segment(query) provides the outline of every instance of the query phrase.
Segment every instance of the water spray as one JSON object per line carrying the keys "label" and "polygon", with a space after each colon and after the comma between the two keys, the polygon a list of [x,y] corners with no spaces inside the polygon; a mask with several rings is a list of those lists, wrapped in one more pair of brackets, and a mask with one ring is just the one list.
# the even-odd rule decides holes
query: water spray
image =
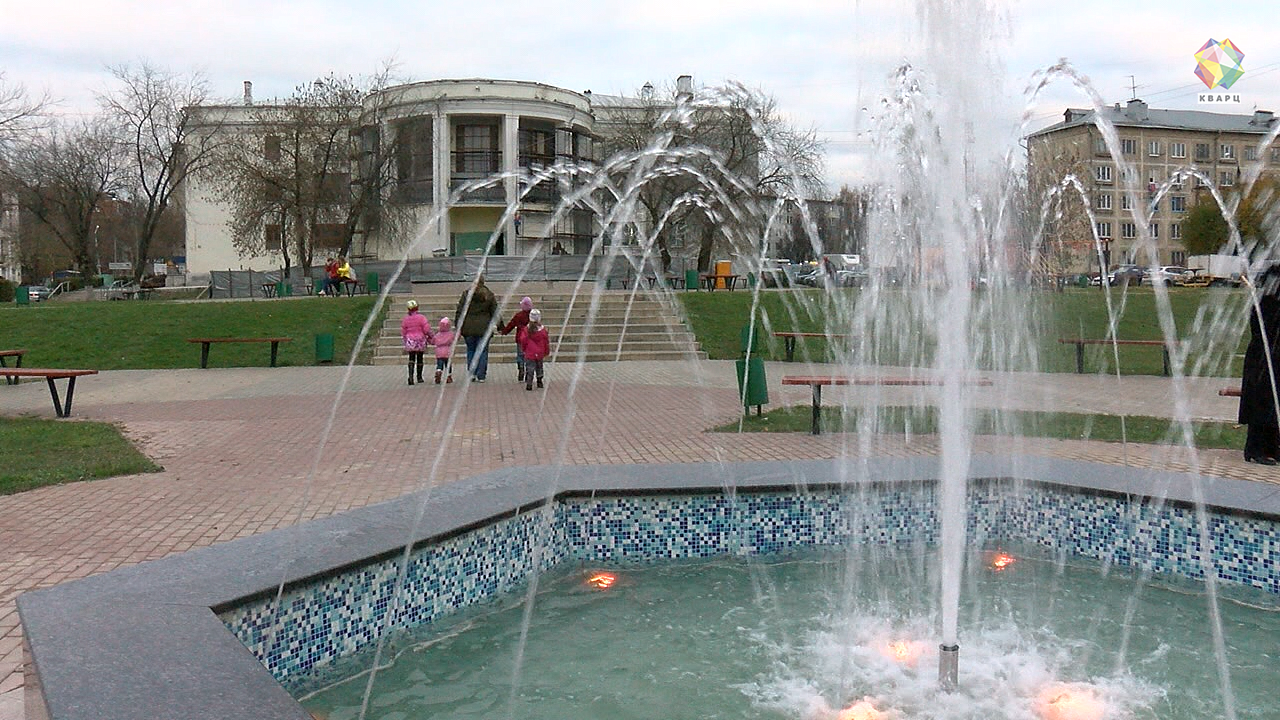
{"label": "water spray", "polygon": [[939,666],[939,687],[945,692],[950,693],[956,691],[958,678],[958,660],[959,644],[948,645],[944,643],[940,645]]}

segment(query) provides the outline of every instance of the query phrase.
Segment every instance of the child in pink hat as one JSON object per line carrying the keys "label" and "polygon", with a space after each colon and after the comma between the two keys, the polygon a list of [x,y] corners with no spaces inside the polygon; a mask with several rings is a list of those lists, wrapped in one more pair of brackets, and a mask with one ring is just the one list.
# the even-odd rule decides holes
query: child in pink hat
{"label": "child in pink hat", "polygon": [[450,361],[455,335],[448,317],[443,317],[439,320],[437,332],[432,336],[431,341],[435,348],[436,368],[434,378],[435,384],[441,384],[442,374],[447,376],[446,383],[452,383],[452,369]]}

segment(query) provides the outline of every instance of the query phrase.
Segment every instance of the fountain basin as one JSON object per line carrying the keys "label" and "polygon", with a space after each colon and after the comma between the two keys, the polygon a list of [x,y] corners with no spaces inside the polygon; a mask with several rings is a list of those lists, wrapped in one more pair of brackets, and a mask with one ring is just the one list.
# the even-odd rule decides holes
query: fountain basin
{"label": "fountain basin", "polygon": [[[521,586],[532,571],[568,562],[649,562],[671,558],[764,554],[824,545],[932,543],[937,533],[934,499],[938,460],[928,457],[879,460],[527,468],[489,473],[433,491],[428,503],[421,494],[23,595],[17,600],[29,649],[26,705],[29,717],[94,718],[155,717],[308,718],[284,687],[297,693],[314,670],[364,646],[379,633],[403,547],[412,538],[410,569],[394,625],[418,626]],[[1054,551],[1193,579],[1200,575],[1191,475],[1040,458],[978,456],[972,465],[968,526],[972,546],[1003,542],[1030,543]],[[1280,592],[1280,495],[1274,485],[1204,478],[1215,547],[1214,565],[1224,583]],[[273,607],[280,579],[286,580],[279,625]]]}

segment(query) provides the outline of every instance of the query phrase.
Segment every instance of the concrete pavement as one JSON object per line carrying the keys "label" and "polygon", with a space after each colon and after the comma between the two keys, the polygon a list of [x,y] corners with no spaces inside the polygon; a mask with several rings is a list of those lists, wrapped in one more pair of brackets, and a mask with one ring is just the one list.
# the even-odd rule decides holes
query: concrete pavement
{"label": "concrete pavement", "polygon": [[[407,386],[401,367],[315,367],[105,372],[78,382],[72,419],[115,421],[164,472],[51,487],[0,497],[0,720],[21,719],[21,635],[13,599],[21,592],[367,505],[419,489],[508,465],[642,463],[824,458],[858,454],[903,455],[935,453],[934,437],[860,439],[846,435],[706,433],[739,417],[732,361],[632,362],[549,367],[547,390],[527,392],[515,381],[514,366],[492,366],[486,384]],[[1176,383],[1163,377],[984,373],[994,384],[974,390],[974,405],[1171,417],[1178,396],[1191,417],[1234,421],[1236,400],[1217,396],[1217,389],[1238,384],[1234,379],[1192,378]],[[1088,441],[979,438],[978,447],[1133,465],[1199,470],[1213,475],[1280,483],[1280,470],[1244,464],[1238,451],[1205,451],[1195,455],[1174,448]],[[937,387],[855,387],[826,390],[825,402],[900,404],[937,401]],[[30,382],[0,390],[0,413],[54,417],[46,385]],[[771,405],[808,403],[809,389],[779,386],[783,374],[834,374],[836,369],[799,363],[767,363]],[[878,368],[858,375],[901,376],[911,371]]]}

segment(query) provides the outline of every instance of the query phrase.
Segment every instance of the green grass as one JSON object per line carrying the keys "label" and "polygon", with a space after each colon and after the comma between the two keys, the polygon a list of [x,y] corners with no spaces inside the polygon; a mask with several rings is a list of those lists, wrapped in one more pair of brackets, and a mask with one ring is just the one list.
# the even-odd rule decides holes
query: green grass
{"label": "green grass", "polygon": [[[1169,419],[1143,416],[1121,416],[1029,411],[979,411],[975,419],[975,433],[990,435],[1015,435],[1033,437],[1161,444],[1181,444],[1181,428]],[[887,434],[934,434],[938,430],[937,408],[886,406],[867,418],[863,409],[826,406],[821,409],[822,432],[857,432],[860,419],[871,423],[875,432]],[[744,418],[740,429],[745,432],[809,432],[811,428],[811,405],[798,405],[774,409],[761,416],[752,415]],[[1231,423],[1215,422],[1194,422],[1193,427],[1195,445],[1199,448],[1243,448],[1245,429]],[[737,421],[713,429],[718,432],[739,432]]]}
{"label": "green grass", "polygon": [[[979,369],[1075,372],[1075,346],[1059,343],[1058,338],[1108,338],[1108,310],[1104,293],[1095,288],[1060,291],[998,291],[998,296],[976,291],[973,298],[978,309],[970,335]],[[1190,341],[1187,375],[1235,377],[1240,372],[1240,358],[1248,336],[1244,312],[1245,294],[1241,290],[1174,288],[1168,294],[1173,322],[1179,338]],[[905,293],[889,291],[875,314],[874,347],[864,338],[840,339],[802,339],[797,342],[796,358],[822,362],[836,361],[856,343],[863,342],[856,357],[873,358],[872,365],[931,366],[933,350],[928,332],[911,330],[922,325],[920,308],[912,308]],[[776,330],[851,334],[860,324],[853,315],[864,296],[857,290],[836,290],[829,294],[817,289],[760,292],[757,316],[760,320],[759,356],[769,360],[784,360],[783,342],[771,335]],[[698,341],[711,359],[740,358],[740,332],[750,316],[754,294],[747,292],[677,292]],[[1129,341],[1162,339],[1153,289],[1134,288],[1125,293],[1113,288],[1112,309],[1117,318],[1115,336]],[[1163,368],[1160,347],[1086,346],[1085,369],[1087,373],[1114,373],[1118,361],[1122,374],[1159,375]]]}
{"label": "green grass", "polygon": [[[278,364],[285,366],[313,365],[315,361],[314,335],[327,332],[335,336],[335,361],[344,363],[350,354],[361,327],[374,305],[374,298],[315,298],[231,302],[209,301],[48,302],[30,305],[0,304],[0,349],[26,348],[24,367],[85,368],[102,370],[133,369],[198,368],[201,345],[185,342],[189,337],[291,337],[293,341],[280,346]],[[209,367],[267,366],[270,358],[268,344],[219,344],[210,350]],[[381,327],[380,317],[361,356],[366,359]]]}
{"label": "green grass", "polygon": [[0,418],[0,496],[48,485],[131,474],[157,472],[162,469],[139,452],[123,437],[115,426],[107,423],[27,418]]}

